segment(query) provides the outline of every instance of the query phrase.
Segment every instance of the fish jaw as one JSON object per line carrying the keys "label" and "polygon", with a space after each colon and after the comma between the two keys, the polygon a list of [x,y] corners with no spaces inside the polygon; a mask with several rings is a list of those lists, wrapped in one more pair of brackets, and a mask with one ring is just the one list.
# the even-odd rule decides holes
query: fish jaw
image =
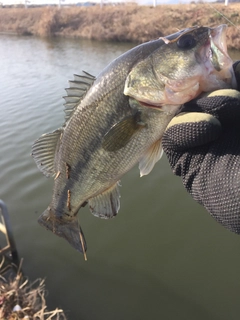
{"label": "fish jaw", "polygon": [[[211,56],[212,63],[216,71],[219,72],[219,77],[231,88],[235,89],[237,88],[237,84],[235,75],[232,67],[233,63],[232,59],[229,56],[227,50],[226,38],[226,34],[227,26],[225,25],[221,25],[217,27],[212,29],[211,30],[210,34],[211,38],[211,48],[212,58]],[[217,56],[216,60],[215,62],[213,56]]]}
{"label": "fish jaw", "polygon": [[237,87],[236,78],[232,67],[233,61],[229,56],[227,51],[226,38],[226,25],[221,25],[215,28],[209,29],[209,40],[211,41],[196,54],[196,59],[201,63],[203,67],[203,71],[200,82],[200,86],[201,92],[207,92],[214,91],[220,89],[226,89],[231,88],[235,89]]}

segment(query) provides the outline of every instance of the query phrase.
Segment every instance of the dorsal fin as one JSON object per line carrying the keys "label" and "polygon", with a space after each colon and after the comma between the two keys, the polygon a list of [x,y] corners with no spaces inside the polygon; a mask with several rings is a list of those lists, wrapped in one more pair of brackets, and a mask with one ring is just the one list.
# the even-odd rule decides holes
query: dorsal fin
{"label": "dorsal fin", "polygon": [[66,89],[67,95],[68,96],[63,97],[66,101],[64,105],[65,107],[65,121],[67,122],[71,116],[75,109],[83,98],[84,98],[87,92],[94,82],[96,78],[92,75],[84,71],[83,70],[83,75],[74,75],[74,80],[70,81],[69,80],[70,87]]}
{"label": "dorsal fin", "polygon": [[54,166],[55,155],[56,151],[58,148],[59,143],[62,132],[62,128],[60,128],[51,133],[45,134],[44,134],[36,141],[32,147],[32,154],[31,154],[35,161],[39,169],[42,173],[48,177],[52,176],[56,174]]}

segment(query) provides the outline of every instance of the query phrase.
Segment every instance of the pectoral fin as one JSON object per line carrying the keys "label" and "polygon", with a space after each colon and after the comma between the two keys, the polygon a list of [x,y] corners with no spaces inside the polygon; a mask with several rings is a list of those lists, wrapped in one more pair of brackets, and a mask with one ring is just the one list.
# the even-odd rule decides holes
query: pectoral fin
{"label": "pectoral fin", "polygon": [[89,207],[93,215],[104,219],[108,219],[113,217],[116,216],[120,207],[120,197],[119,186],[119,182],[118,182],[104,192],[100,194],[95,197],[88,200]]}
{"label": "pectoral fin", "polygon": [[112,152],[117,151],[127,145],[127,144],[131,139],[134,135],[137,132],[142,129],[146,126],[141,120],[141,113],[137,112],[135,115],[127,117],[122,120],[113,126],[106,134],[103,139],[102,146],[106,151],[108,151]]}
{"label": "pectoral fin", "polygon": [[146,175],[150,173],[154,166],[157,161],[159,161],[162,156],[163,152],[162,146],[161,139],[157,141],[142,155],[142,156],[139,162],[140,176]]}

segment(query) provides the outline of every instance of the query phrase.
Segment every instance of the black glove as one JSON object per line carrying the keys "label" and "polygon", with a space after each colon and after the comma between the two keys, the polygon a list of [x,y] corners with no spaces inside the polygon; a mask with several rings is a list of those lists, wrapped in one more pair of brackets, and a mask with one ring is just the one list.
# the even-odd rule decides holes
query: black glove
{"label": "black glove", "polygon": [[[186,104],[183,109],[186,113],[181,113],[171,121],[163,137],[163,148],[167,156],[172,169],[175,174],[181,176],[184,186],[194,199],[204,206],[216,220],[224,226],[232,231],[240,234],[240,92],[235,90],[218,90],[205,97],[197,99]],[[234,65],[238,85],[238,91],[240,88],[240,61]],[[189,112],[189,110],[197,110],[198,112]]]}

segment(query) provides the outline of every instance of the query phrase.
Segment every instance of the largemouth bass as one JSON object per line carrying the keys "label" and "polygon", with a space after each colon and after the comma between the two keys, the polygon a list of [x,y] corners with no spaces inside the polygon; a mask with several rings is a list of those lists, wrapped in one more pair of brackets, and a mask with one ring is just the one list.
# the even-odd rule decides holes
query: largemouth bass
{"label": "largemouth bass", "polygon": [[162,155],[161,138],[169,122],[180,109],[182,104],[194,98],[203,92],[224,88],[234,88],[236,84],[235,78],[232,68],[232,61],[228,55],[226,45],[225,24],[216,28],[202,27],[193,27],[159,39],[142,44],[128,51],[109,64],[96,78],[86,73],[81,76],[75,76],[74,80],[70,82],[70,87],[67,91],[66,104],[66,121],[63,127],[51,133],[42,135],[34,144],[32,148],[32,155],[39,169],[47,176],[55,176],[52,200],[48,208],[43,212],[38,221],[43,226],[57,235],[64,238],[76,249],[85,255],[86,249],[86,242],[79,224],[77,214],[80,208],[88,204],[91,212],[96,216],[103,218],[112,218],[119,212],[120,202],[119,182],[122,176],[139,162],[140,176],[148,174]]}

